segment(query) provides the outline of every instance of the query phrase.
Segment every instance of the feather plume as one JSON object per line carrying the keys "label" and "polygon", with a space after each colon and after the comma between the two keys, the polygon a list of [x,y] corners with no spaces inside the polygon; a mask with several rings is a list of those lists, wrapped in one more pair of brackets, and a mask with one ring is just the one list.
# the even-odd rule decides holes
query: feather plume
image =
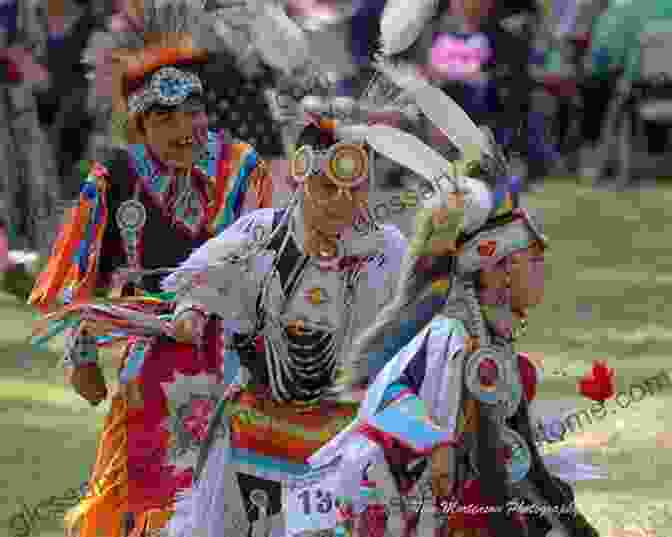
{"label": "feather plume", "polygon": [[287,74],[297,69],[309,61],[309,44],[305,34],[301,28],[293,22],[279,6],[273,5],[266,5],[258,14],[254,22],[252,32],[255,47],[266,63]]}
{"label": "feather plume", "polygon": [[413,93],[420,89],[429,85],[428,81],[422,77],[417,67],[407,64],[394,64],[384,58],[380,58],[374,65],[377,71],[383,75],[376,78],[371,90],[379,94],[392,95],[396,98],[401,98],[401,94]]}
{"label": "feather plume", "polygon": [[107,113],[115,101],[123,99],[123,95],[116,95],[121,87],[116,78],[120,75],[119,66],[123,69],[142,60],[142,51],[148,47],[183,47],[187,38],[192,42],[188,44],[197,49],[206,49],[210,52],[225,51],[236,54],[227,43],[218,37],[211,17],[188,0],[173,0],[167,4],[164,0],[145,0],[140,20],[135,22],[135,26],[120,17],[113,18],[107,31],[94,33],[83,54],[82,63],[92,69],[87,76],[95,82],[89,101],[89,107]]}
{"label": "feather plume", "polygon": [[451,168],[450,163],[443,157],[414,136],[390,126],[382,125],[375,125],[368,128],[367,141],[373,149],[390,159],[406,167],[417,174],[433,182],[437,181],[439,177],[449,175]]}
{"label": "feather plume", "polygon": [[409,48],[418,38],[422,31],[437,9],[438,4],[437,0],[417,0],[410,2],[403,0],[389,0],[386,5],[381,19],[380,28],[381,34],[380,38],[382,53],[387,56],[398,54]]}
{"label": "feather plume", "polygon": [[413,93],[417,104],[421,110],[442,132],[454,144],[465,154],[472,153],[476,148],[484,154],[494,158],[495,154],[485,134],[476,125],[461,107],[450,97],[441,90],[428,84],[422,84],[416,83]]}

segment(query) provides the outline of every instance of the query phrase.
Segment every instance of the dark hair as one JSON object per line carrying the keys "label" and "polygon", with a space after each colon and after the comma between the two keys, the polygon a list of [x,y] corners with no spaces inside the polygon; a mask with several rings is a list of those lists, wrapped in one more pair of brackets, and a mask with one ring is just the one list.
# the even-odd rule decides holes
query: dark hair
{"label": "dark hair", "polygon": [[314,149],[322,151],[328,149],[336,143],[336,139],[333,132],[323,128],[311,124],[304,128],[298,138],[296,145],[298,147],[306,145],[313,147]]}
{"label": "dark hair", "polygon": [[449,11],[452,3],[451,0],[439,0],[435,14],[432,20],[436,20],[442,17],[445,13]]}

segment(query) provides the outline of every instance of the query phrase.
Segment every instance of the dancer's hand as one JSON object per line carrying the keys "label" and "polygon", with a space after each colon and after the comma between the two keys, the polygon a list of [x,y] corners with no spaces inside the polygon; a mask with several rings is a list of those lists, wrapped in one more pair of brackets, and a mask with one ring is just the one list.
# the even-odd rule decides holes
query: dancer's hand
{"label": "dancer's hand", "polygon": [[175,328],[175,338],[178,342],[183,343],[194,343],[195,339],[196,332],[195,319],[191,318],[181,318],[176,320],[174,324]]}
{"label": "dancer's hand", "polygon": [[205,317],[201,312],[194,310],[187,310],[181,314],[175,319],[174,324],[175,332],[174,330],[175,339],[181,343],[193,344],[197,342],[202,335],[205,322]]}
{"label": "dancer's hand", "polygon": [[441,256],[456,253],[456,239],[459,227],[463,220],[464,196],[461,192],[447,195],[440,207],[423,210],[418,215],[416,225],[416,232],[411,245],[411,250],[414,255],[425,256]]}
{"label": "dancer's hand", "polygon": [[119,326],[111,322],[83,320],[81,324],[81,333],[94,337],[99,337],[111,334],[110,333],[119,331]]}
{"label": "dancer's hand", "polygon": [[94,363],[76,367],[68,367],[66,377],[76,392],[93,406],[97,406],[101,402],[107,397],[107,389],[103,375],[99,365]]}
{"label": "dancer's hand", "polygon": [[[65,367],[65,381],[72,386],[76,393],[89,402],[92,406],[96,406],[107,397],[107,389],[104,377],[101,369],[97,362],[77,364],[70,362]],[[77,338],[96,336],[89,331],[97,323],[91,323],[83,320],[79,331],[71,336]],[[77,345],[81,342],[77,339],[73,341],[74,347],[67,352],[70,353],[78,353]]]}

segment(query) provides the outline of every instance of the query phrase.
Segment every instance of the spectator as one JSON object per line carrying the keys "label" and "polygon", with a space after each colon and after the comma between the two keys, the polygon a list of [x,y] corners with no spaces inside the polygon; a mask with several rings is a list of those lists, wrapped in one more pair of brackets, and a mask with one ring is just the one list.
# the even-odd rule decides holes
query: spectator
{"label": "spectator", "polygon": [[538,17],[534,4],[523,2],[514,4],[485,0],[460,0],[438,15],[433,25],[430,36],[426,42],[430,47],[430,63],[432,75],[439,80],[444,90],[454,98],[477,123],[489,125],[493,128],[498,142],[509,149],[515,149],[527,157],[528,169],[528,182],[532,183],[545,176],[558,155],[546,141],[543,117],[531,113],[529,106],[532,84],[528,71],[528,64],[532,55],[532,30]]}
{"label": "spectator", "polygon": [[9,254],[9,247],[7,229],[6,224],[4,220],[0,219],[0,279],[2,277],[8,268],[10,263]]}
{"label": "spectator", "polygon": [[[584,118],[584,134],[594,149],[600,136],[608,102],[612,99],[616,80],[620,75],[631,85],[641,80],[640,65],[641,58],[639,40],[640,36],[649,24],[664,21],[668,28],[672,27],[672,0],[613,0],[606,11],[599,17],[593,33],[589,71],[590,75],[585,92],[585,107],[593,112]],[[651,122],[645,122],[645,129],[649,144],[649,152],[661,158],[665,150],[670,128]],[[590,165],[594,158],[594,152],[589,150],[584,157],[584,174],[588,176],[595,175]]]}
{"label": "spectator", "polygon": [[46,71],[34,61],[32,51],[38,39],[38,34],[32,13],[30,1],[5,0],[0,3],[0,49],[2,77],[0,81],[0,194],[2,201],[2,215],[6,220],[6,228],[12,248],[46,249],[46,228],[40,227],[56,204],[59,195],[58,190],[53,188],[54,166],[50,148],[38,124],[35,100],[32,93],[34,86],[47,83],[48,79]]}
{"label": "spectator", "polygon": [[52,83],[48,91],[41,93],[38,97],[40,119],[43,126],[49,130],[58,164],[58,173],[61,180],[64,194],[69,198],[74,198],[78,195],[80,179],[77,164],[84,157],[93,128],[93,120],[86,107],[89,83],[86,77],[86,72],[81,60],[88,41],[94,31],[102,26],[104,20],[95,12],[92,0],[48,0],[40,5],[38,14],[46,39],[44,55],[44,61],[51,76]]}

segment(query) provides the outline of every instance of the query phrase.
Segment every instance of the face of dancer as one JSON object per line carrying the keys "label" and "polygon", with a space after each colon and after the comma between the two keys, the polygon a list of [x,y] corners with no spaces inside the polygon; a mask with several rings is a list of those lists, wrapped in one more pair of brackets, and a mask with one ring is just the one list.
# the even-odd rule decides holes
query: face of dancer
{"label": "face of dancer", "polygon": [[319,227],[320,231],[327,235],[335,235],[354,225],[358,214],[368,202],[368,182],[354,188],[342,188],[333,183],[325,174],[312,175],[307,178],[308,188],[304,208],[311,220]]}
{"label": "face of dancer", "polygon": [[481,299],[484,304],[493,304],[510,303],[512,311],[520,317],[527,317],[527,309],[542,304],[544,296],[544,246],[536,240],[527,248],[516,252],[493,267],[480,271]]}
{"label": "face of dancer", "polygon": [[162,162],[171,167],[182,170],[189,170],[193,165],[196,157],[203,144],[207,142],[207,116],[201,106],[187,106],[170,109],[161,109],[149,111],[143,116],[141,133],[144,138],[144,143],[149,146],[154,154]]}

